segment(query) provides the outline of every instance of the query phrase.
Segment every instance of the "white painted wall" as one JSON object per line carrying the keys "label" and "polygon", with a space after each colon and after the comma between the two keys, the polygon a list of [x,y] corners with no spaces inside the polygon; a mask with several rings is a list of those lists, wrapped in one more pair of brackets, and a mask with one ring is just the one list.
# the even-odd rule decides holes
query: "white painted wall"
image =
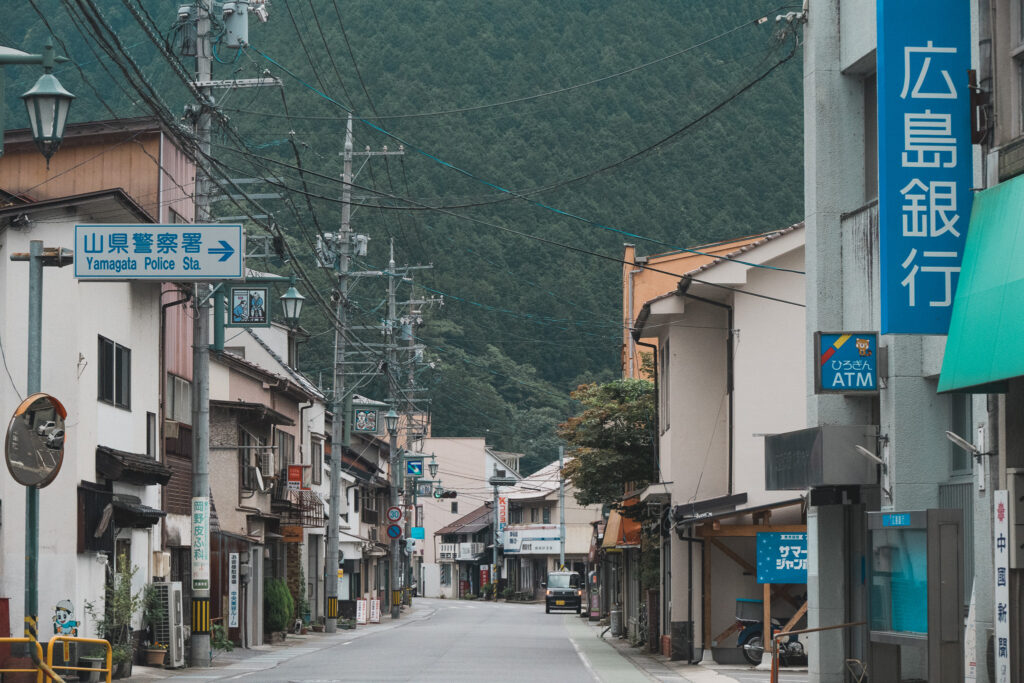
{"label": "white painted wall", "polygon": [[[64,465],[55,481],[40,492],[39,630],[41,637],[50,637],[55,605],[64,598],[73,601],[76,619],[82,623],[78,635],[95,635],[94,627],[84,613],[86,600],[102,606],[104,568],[92,554],[77,555],[77,487],[80,481],[95,481],[95,451],[97,444],[137,453],[146,452],[146,412],[160,415],[158,389],[159,283],[78,283],[73,277],[72,267],[44,269],[43,304],[42,390],[59,398],[67,410]],[[29,230],[0,229],[0,316],[0,338],[9,372],[0,373],[0,415],[11,416],[26,390],[28,263],[11,263],[6,254],[29,251],[29,240],[42,239],[45,246],[71,246],[74,222],[90,222],[91,216],[78,216],[63,211],[35,212]],[[0,597],[11,598],[12,633],[21,633],[24,579],[24,491],[7,476],[0,477],[0,498],[3,502],[0,520]],[[117,408],[97,403],[98,334],[131,349],[131,410]],[[121,532],[132,539],[132,562],[141,568],[135,582],[140,587],[151,573],[151,552],[158,549],[157,540],[147,529]],[[117,485],[115,491],[140,495],[144,504],[160,508],[158,488]],[[137,221],[112,202],[98,207],[104,221]]]}

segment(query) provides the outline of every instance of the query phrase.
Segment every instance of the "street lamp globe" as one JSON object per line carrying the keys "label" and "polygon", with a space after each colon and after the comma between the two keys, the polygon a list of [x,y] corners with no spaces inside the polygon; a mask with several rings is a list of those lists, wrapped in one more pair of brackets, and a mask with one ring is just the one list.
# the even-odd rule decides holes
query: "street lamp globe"
{"label": "street lamp globe", "polygon": [[280,298],[281,301],[285,320],[292,326],[297,326],[305,297],[300,294],[293,284]]}
{"label": "street lamp globe", "polygon": [[75,96],[66,90],[55,76],[51,74],[48,67],[46,72],[40,77],[32,88],[21,96],[25,103],[35,144],[48,162],[62,142],[69,109]]}
{"label": "street lamp globe", "polygon": [[428,464],[428,468],[430,475],[432,479],[436,478],[439,467],[438,463],[436,461],[436,457],[432,452],[430,463]]}
{"label": "street lamp globe", "polygon": [[394,436],[397,434],[399,416],[392,407],[384,416],[386,427],[389,435]]}

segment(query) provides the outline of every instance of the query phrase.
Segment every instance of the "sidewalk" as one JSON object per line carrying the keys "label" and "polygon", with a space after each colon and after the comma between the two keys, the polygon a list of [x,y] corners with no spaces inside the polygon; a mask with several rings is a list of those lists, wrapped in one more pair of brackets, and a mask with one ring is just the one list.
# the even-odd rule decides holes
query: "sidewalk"
{"label": "sidewalk", "polygon": [[[710,666],[671,660],[663,655],[648,653],[642,648],[630,646],[627,639],[612,638],[609,633],[600,639],[621,656],[652,678],[663,683],[746,683],[750,681],[770,681],[769,671],[760,671],[748,666],[714,664]],[[780,673],[780,681],[806,681],[806,668],[787,668]],[[587,628],[587,633],[598,638],[607,626],[598,626],[596,622],[582,622]]]}
{"label": "sidewalk", "polygon": [[124,680],[130,683],[149,683],[153,681],[168,679],[184,682],[226,680],[261,671],[272,669],[282,662],[336,645],[341,642],[347,642],[376,633],[393,629],[429,617],[434,610],[425,606],[417,606],[414,600],[413,605],[405,607],[399,620],[393,621],[388,614],[383,614],[380,624],[359,625],[355,630],[339,630],[333,634],[309,632],[305,635],[288,634],[283,644],[260,645],[245,649],[236,647],[232,651],[215,653],[211,667],[188,667],[180,669],[166,669],[133,665],[132,676]]}

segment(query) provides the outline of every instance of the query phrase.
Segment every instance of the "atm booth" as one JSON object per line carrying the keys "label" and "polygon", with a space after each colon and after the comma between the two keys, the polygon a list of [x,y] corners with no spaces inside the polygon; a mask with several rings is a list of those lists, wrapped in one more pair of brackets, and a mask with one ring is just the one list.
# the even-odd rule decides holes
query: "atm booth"
{"label": "atm booth", "polygon": [[869,635],[871,643],[871,662],[869,667],[872,683],[897,683],[910,680],[920,680],[935,683],[959,683],[964,678],[963,643],[963,559],[962,515],[960,510],[932,509],[924,511],[868,513],[868,522],[870,555],[868,559],[869,605]]}

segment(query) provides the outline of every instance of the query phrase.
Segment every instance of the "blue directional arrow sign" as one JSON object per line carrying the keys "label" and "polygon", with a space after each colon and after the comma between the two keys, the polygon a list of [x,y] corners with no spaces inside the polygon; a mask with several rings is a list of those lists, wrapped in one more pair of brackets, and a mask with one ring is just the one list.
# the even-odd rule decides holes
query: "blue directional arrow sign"
{"label": "blue directional arrow sign", "polygon": [[89,225],[75,225],[75,278],[90,280],[134,280],[149,279],[173,282],[193,280],[208,281],[242,279],[244,263],[244,237],[242,226],[237,224],[101,224]]}
{"label": "blue directional arrow sign", "polygon": [[407,468],[406,475],[413,477],[423,477],[423,459],[411,459],[406,461],[406,466]]}

